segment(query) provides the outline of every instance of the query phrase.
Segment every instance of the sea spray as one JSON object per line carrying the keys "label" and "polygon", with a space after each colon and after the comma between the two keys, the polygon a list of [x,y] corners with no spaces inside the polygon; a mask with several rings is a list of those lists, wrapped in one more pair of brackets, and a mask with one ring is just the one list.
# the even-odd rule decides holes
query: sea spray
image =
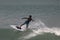
{"label": "sea spray", "polygon": [[45,33],[53,33],[58,36],[60,36],[60,28],[55,27],[51,28],[47,27],[44,23],[39,20],[36,21],[31,24],[30,24],[29,28],[33,31],[28,34],[20,38],[18,38],[24,40],[29,39],[38,35],[43,35]]}

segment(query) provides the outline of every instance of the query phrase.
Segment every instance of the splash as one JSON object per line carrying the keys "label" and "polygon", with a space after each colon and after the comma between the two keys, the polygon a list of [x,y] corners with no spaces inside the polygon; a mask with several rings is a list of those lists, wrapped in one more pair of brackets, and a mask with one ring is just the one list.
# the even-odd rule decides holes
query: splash
{"label": "splash", "polygon": [[[45,33],[53,33],[58,36],[60,36],[60,28],[55,27],[51,28],[48,28],[44,23],[39,20],[38,20],[34,22],[28,27],[31,28],[32,32],[31,32],[27,35],[22,37],[23,40],[29,39],[38,35],[43,35]],[[34,24],[34,25],[33,26],[33,24]]]}

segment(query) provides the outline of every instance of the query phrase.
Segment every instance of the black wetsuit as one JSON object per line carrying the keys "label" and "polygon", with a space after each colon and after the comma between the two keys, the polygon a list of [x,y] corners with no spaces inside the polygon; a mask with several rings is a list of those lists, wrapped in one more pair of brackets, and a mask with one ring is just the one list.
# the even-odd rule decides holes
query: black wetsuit
{"label": "black wetsuit", "polygon": [[28,28],[29,22],[31,22],[32,19],[30,15],[29,18],[21,18],[23,19],[27,19],[20,27],[15,26],[19,29],[21,29],[21,26],[24,26],[22,25],[26,24],[26,28]]}
{"label": "black wetsuit", "polygon": [[33,19],[31,18],[27,18],[27,22],[26,20],[22,25],[26,24],[27,29],[28,28],[29,22]]}

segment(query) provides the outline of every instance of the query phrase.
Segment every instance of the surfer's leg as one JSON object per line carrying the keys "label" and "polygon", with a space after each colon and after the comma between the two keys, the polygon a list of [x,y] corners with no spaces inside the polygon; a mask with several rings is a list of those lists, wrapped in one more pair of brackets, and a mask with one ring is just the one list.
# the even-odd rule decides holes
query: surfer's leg
{"label": "surfer's leg", "polygon": [[28,29],[29,23],[29,21],[26,25],[26,29]]}
{"label": "surfer's leg", "polygon": [[22,26],[26,23],[24,23],[20,25],[20,29],[21,27]]}
{"label": "surfer's leg", "polygon": [[22,26],[26,23],[24,23],[20,25],[20,27],[16,26],[18,29],[21,29],[21,26]]}
{"label": "surfer's leg", "polygon": [[26,24],[26,28],[28,28],[28,24]]}
{"label": "surfer's leg", "polygon": [[25,24],[27,23],[25,21],[24,23],[19,26],[21,27],[16,26],[18,29],[22,29],[20,28]]}
{"label": "surfer's leg", "polygon": [[22,26],[26,23],[24,23],[20,25],[20,27],[16,26],[18,29],[21,29],[21,26]]}
{"label": "surfer's leg", "polygon": [[24,23],[20,25],[20,28],[24,25],[26,24],[26,20]]}
{"label": "surfer's leg", "polygon": [[29,23],[29,21],[27,21],[26,24],[26,29],[28,29]]}

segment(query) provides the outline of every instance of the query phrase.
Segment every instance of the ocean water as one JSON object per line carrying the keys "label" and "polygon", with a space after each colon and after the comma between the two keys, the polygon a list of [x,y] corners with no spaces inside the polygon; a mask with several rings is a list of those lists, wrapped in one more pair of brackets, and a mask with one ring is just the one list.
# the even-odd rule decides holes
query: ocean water
{"label": "ocean water", "polygon": [[[1,5],[0,8],[0,40],[60,40],[60,6],[58,5]],[[21,25],[25,20],[20,19],[23,17],[28,17],[28,15],[32,15],[34,20],[36,21],[30,23],[29,27],[30,29],[26,31],[21,32],[21,31],[14,30],[14,29],[9,26],[12,25]]]}

